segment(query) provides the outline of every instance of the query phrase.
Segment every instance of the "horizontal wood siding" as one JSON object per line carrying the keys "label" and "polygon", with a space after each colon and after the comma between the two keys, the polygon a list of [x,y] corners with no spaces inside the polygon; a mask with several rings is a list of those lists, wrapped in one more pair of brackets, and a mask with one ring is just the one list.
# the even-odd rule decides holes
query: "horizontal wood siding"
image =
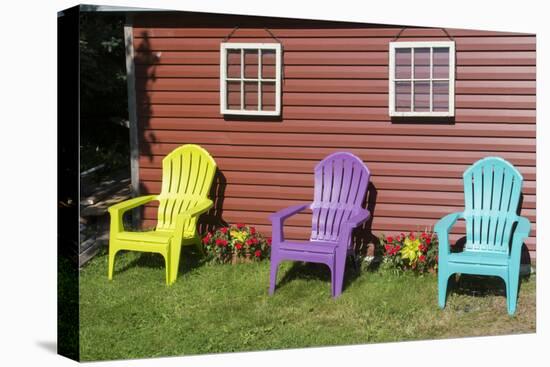
{"label": "horizontal wood siding", "polygon": [[[390,120],[388,113],[388,45],[403,28],[394,26],[181,13],[158,15],[138,15],[134,22],[134,39],[140,147],[140,181],[143,192],[160,192],[162,158],[177,146],[187,143],[201,144],[213,155],[223,176],[223,189],[216,199],[221,205],[223,221],[251,223],[269,235],[271,230],[268,215],[287,206],[313,200],[313,168],[320,159],[337,150],[346,150],[358,155],[370,168],[376,197],[372,232],[390,234],[430,228],[445,214],[464,209],[462,174],[467,167],[480,158],[491,155],[503,157],[515,165],[524,177],[522,214],[531,220],[533,231],[526,244],[533,259],[536,253],[536,125],[536,65],[535,36],[518,33],[446,29],[456,43],[456,117],[449,123],[428,123],[422,119],[407,123]],[[281,119],[225,117],[219,113],[219,44],[236,27],[231,42],[276,42],[264,28],[268,28],[284,45]],[[397,41],[449,40],[443,29],[405,28]],[[291,238],[307,239],[310,220],[308,212],[289,219],[285,235]],[[145,225],[155,224],[156,208],[154,203],[144,211]],[[451,236],[454,241],[464,234],[464,223],[458,223]]]}

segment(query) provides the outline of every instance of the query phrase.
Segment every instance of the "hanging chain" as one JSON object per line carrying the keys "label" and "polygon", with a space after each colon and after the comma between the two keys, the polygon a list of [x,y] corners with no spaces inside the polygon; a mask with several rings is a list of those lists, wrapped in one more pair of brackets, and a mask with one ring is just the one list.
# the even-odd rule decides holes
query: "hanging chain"
{"label": "hanging chain", "polygon": [[222,41],[222,43],[224,43],[228,41],[234,33],[239,27],[240,26],[235,26],[230,32]]}
{"label": "hanging chain", "polygon": [[[397,40],[401,35],[403,32],[407,27],[403,27],[394,38],[391,42],[393,42]],[[450,35],[446,29],[447,28],[440,28],[450,40],[455,41],[454,38]]]}
{"label": "hanging chain", "polygon": [[405,27],[401,28],[401,29],[395,37],[391,42],[393,42],[397,40],[405,29],[407,28]]}

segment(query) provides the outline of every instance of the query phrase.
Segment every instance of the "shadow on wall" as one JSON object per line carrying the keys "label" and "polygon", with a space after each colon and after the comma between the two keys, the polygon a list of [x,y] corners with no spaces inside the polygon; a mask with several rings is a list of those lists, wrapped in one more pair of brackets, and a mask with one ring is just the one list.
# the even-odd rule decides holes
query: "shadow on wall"
{"label": "shadow on wall", "polygon": [[148,158],[150,162],[153,160],[153,155],[152,145],[156,144],[157,140],[153,130],[150,130],[151,106],[151,99],[149,93],[150,83],[154,83],[157,79],[156,74],[156,65],[159,60],[158,56],[151,51],[149,36],[147,32],[141,32],[138,45],[134,51],[134,70],[136,97],[136,102],[138,133],[138,146],[139,156],[144,156]]}
{"label": "shadow on wall", "polygon": [[[142,157],[147,157],[149,162],[153,161],[153,154],[152,145],[156,144],[157,140],[153,130],[149,130],[150,126],[151,111],[151,100],[148,89],[148,83],[157,81],[156,72],[156,65],[158,58],[151,50],[149,37],[147,32],[141,32],[139,40],[134,39],[134,42],[139,42],[134,51],[133,73],[135,82],[135,89],[137,129],[137,157],[132,155],[132,159],[138,160]],[[137,225],[142,229],[147,227],[143,219],[144,217],[145,208],[141,207],[135,210],[139,212],[138,218],[142,218]],[[141,195],[152,193],[148,188],[144,186],[140,178],[139,189]],[[128,56],[130,50],[127,46],[126,51]],[[145,207],[151,207],[148,203]],[[130,42],[127,38],[126,43]]]}
{"label": "shadow on wall", "polygon": [[400,117],[392,116],[391,119],[392,124],[400,124],[407,125],[405,124],[418,125],[455,125],[455,116],[449,117]]}
{"label": "shadow on wall", "polygon": [[372,233],[372,225],[373,219],[376,215],[375,210],[377,198],[377,189],[373,182],[371,181],[368,186],[364,201],[361,206],[370,211],[371,216],[370,219],[354,230],[352,237],[352,243],[356,252],[362,256],[369,255],[374,255],[377,248],[379,248],[378,237]]}
{"label": "shadow on wall", "polygon": [[225,191],[227,184],[227,180],[223,173],[218,168],[215,174],[213,183],[210,191],[209,196],[214,203],[213,207],[206,213],[201,216],[199,220],[199,227],[198,229],[200,234],[215,230],[217,228],[229,225],[223,218],[223,204],[225,196]]}

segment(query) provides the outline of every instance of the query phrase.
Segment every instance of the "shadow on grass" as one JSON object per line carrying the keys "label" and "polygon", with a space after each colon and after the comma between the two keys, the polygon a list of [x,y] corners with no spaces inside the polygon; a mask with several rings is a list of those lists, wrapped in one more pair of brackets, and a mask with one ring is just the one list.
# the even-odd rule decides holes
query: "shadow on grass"
{"label": "shadow on grass", "polygon": [[[477,296],[501,296],[506,297],[506,288],[504,280],[502,278],[494,276],[487,276],[464,274],[458,275],[456,280],[455,276],[451,276],[449,282],[449,287],[453,293],[462,295]],[[521,290],[521,286],[524,281],[528,281],[530,278],[530,274],[522,274],[520,276],[518,288],[518,294]]]}
{"label": "shadow on grass", "polygon": [[[301,262],[295,261],[289,270],[285,272],[284,276],[282,278],[277,284],[277,288],[281,288],[290,282],[297,279],[310,280],[319,280],[330,283],[331,281],[331,275],[329,267],[325,264],[309,262]],[[346,263],[346,268],[344,274],[344,278],[343,291],[356,279],[360,276],[361,272],[353,267],[349,258]]]}
{"label": "shadow on grass", "polygon": [[506,296],[505,282],[500,277],[490,276],[482,276],[466,274],[461,274],[458,278],[458,280],[451,276],[451,282],[450,286],[453,292],[461,295],[478,296],[482,297],[487,296]]}
{"label": "shadow on grass", "polygon": [[[163,268],[165,265],[165,261],[161,254],[142,252],[138,257],[122,267],[118,269],[115,268],[115,275],[136,267],[151,268]],[[205,259],[199,254],[197,249],[192,246],[184,246],[181,251],[178,272],[178,277],[188,272],[203,265],[205,263]],[[116,255],[118,257],[123,251]]]}

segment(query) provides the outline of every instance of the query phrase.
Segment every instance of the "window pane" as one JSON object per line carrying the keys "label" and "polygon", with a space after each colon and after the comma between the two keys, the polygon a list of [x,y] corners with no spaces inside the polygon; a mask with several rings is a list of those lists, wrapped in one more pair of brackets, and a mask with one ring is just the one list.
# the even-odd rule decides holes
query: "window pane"
{"label": "window pane", "polygon": [[240,78],[241,64],[241,50],[234,50],[231,49],[227,50],[227,77],[230,78]]}
{"label": "window pane", "polygon": [[414,111],[430,111],[430,103],[429,99],[430,95],[430,82],[414,82]]}
{"label": "window pane", "polygon": [[414,79],[430,79],[430,48],[414,48]]}
{"label": "window pane", "polygon": [[395,51],[395,79],[411,79],[411,48],[397,48]]}
{"label": "window pane", "polygon": [[433,111],[449,111],[449,82],[445,81],[433,81]]}
{"label": "window pane", "polygon": [[247,110],[258,110],[258,83],[256,82],[245,82],[244,85],[244,96],[245,104],[244,109]]}
{"label": "window pane", "polygon": [[411,111],[411,82],[395,82],[395,110],[401,112],[406,112]]}
{"label": "window pane", "polygon": [[449,48],[443,48],[439,47],[433,49],[433,78],[449,78]]}
{"label": "window pane", "polygon": [[271,82],[262,82],[261,86],[262,92],[262,110],[269,111],[274,111],[275,109],[276,94],[275,91],[275,83]]}
{"label": "window pane", "polygon": [[244,50],[244,65],[245,63],[244,74],[245,78],[249,78],[258,79],[258,67],[259,63],[258,56],[258,50]]}
{"label": "window pane", "polygon": [[267,50],[263,49],[262,52],[262,79],[275,79],[276,75],[275,69],[276,67],[276,54],[274,50]]}
{"label": "window pane", "polygon": [[227,109],[240,110],[241,108],[241,92],[240,90],[241,86],[241,82],[229,81],[227,83]]}

